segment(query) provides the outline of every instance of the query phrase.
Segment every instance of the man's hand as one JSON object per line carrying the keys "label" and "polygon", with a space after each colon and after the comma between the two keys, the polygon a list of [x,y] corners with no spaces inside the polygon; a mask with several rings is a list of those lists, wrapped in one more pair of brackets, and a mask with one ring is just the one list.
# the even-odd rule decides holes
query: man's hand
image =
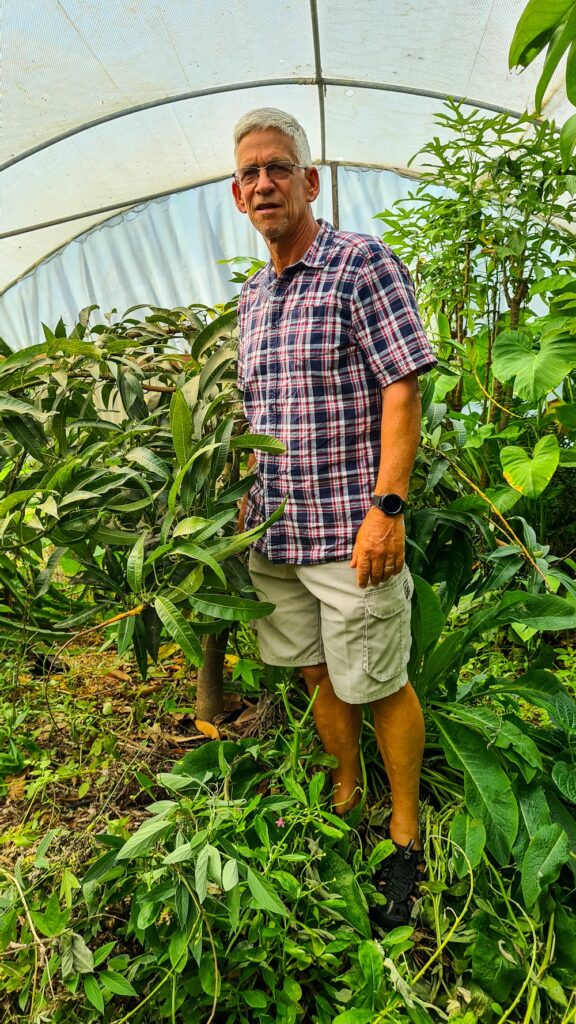
{"label": "man's hand", "polygon": [[405,533],[403,516],[387,516],[377,508],[371,506],[357,534],[350,565],[357,570],[357,581],[360,587],[365,588],[369,582],[373,585],[377,585],[400,572],[404,564],[404,555]]}

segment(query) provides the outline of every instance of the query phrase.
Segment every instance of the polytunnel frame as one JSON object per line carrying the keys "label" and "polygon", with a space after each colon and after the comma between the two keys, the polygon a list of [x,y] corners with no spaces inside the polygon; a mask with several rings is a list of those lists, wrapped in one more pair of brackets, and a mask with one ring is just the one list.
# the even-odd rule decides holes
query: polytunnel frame
{"label": "polytunnel frame", "polygon": [[[1,172],[59,143],[104,124],[146,111],[191,100],[229,93],[240,93],[255,89],[297,85],[316,86],[318,94],[318,110],[320,133],[320,157],[316,166],[329,166],[331,175],[333,219],[335,226],[339,227],[338,167],[351,167],[392,171],[402,176],[416,179],[420,176],[419,172],[397,166],[345,160],[332,161],[326,160],[326,110],[325,99],[327,87],[341,87],[419,97],[445,102],[448,98],[475,109],[521,117],[523,113],[512,108],[446,92],[415,88],[384,82],[325,76],[322,70],[322,54],[317,0],[310,0],[310,16],[315,72],[314,76],[265,78],[256,81],[235,83],[188,91],[158,98],[113,111],[70,128],[10,158],[0,165]],[[231,175],[225,174],[198,180],[186,185],[138,196],[39,223],[26,225],[0,233],[0,241],[48,228],[72,223],[85,218],[102,216],[101,225],[109,219],[103,215],[129,210],[165,197],[225,180]],[[84,232],[69,235],[65,242],[46,252],[0,290],[1,296]],[[87,231],[93,230],[99,225],[92,225]]]}

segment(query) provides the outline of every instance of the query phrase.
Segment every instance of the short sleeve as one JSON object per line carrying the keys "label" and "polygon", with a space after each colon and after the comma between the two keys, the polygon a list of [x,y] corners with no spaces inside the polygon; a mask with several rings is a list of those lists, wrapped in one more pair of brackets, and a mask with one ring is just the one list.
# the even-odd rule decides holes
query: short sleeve
{"label": "short sleeve", "polygon": [[413,373],[425,373],[436,365],[436,359],[420,318],[413,284],[407,268],[387,246],[381,246],[372,251],[358,271],[351,299],[352,321],[355,338],[372,373],[382,388]]}

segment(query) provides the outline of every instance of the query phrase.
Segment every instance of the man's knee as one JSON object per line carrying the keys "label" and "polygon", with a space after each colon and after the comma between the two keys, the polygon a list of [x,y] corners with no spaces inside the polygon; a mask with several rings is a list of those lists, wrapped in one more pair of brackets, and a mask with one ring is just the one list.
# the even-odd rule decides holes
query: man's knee
{"label": "man's knee", "polygon": [[317,687],[321,686],[329,680],[327,667],[324,663],[312,666],[302,667],[298,670],[303,678],[310,695],[312,695]]}

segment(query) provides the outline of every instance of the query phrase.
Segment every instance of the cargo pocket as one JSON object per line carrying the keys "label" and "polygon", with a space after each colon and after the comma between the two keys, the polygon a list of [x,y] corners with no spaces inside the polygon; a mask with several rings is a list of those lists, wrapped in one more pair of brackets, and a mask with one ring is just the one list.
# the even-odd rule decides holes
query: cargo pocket
{"label": "cargo pocket", "polygon": [[363,669],[371,677],[381,682],[392,680],[405,670],[409,655],[410,645],[410,622],[411,606],[410,602],[413,586],[410,573],[406,569],[383,585],[367,591],[365,595],[363,649]]}

